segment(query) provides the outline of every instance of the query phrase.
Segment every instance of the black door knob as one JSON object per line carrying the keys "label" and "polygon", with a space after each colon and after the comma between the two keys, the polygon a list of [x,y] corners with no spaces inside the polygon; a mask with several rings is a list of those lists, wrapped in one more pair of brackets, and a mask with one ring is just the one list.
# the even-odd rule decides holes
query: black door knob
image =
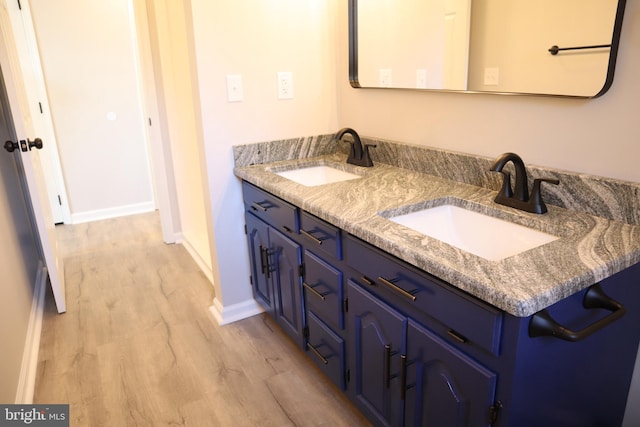
{"label": "black door knob", "polygon": [[17,149],[19,148],[19,144],[16,142],[14,142],[9,140],[4,143],[4,147],[8,152],[12,152]]}
{"label": "black door knob", "polygon": [[33,141],[29,140],[28,141],[29,150],[31,150],[33,148],[42,149],[43,147],[43,143],[41,139],[39,138],[35,138]]}

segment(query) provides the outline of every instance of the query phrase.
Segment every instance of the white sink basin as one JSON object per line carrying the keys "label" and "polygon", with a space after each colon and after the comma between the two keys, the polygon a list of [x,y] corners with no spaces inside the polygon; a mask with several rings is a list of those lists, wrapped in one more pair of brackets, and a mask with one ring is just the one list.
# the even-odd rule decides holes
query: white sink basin
{"label": "white sink basin", "polygon": [[523,226],[452,205],[443,205],[407,214],[388,218],[394,222],[491,261],[498,261],[553,241],[558,239],[558,237]]}
{"label": "white sink basin", "polygon": [[310,166],[297,169],[278,172],[274,172],[278,175],[293,181],[299,184],[310,187],[361,178],[361,176],[325,165],[321,165],[317,166]]}

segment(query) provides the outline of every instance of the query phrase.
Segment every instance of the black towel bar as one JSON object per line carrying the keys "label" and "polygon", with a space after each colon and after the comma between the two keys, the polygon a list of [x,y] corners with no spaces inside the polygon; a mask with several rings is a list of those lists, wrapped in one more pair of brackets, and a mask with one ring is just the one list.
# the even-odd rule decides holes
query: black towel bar
{"label": "black towel bar", "polygon": [[610,48],[612,44],[605,44],[603,45],[591,45],[587,46],[569,47],[561,48],[556,45],[555,45],[548,49],[549,52],[553,55],[557,55],[559,51],[570,50],[596,49],[601,48]]}

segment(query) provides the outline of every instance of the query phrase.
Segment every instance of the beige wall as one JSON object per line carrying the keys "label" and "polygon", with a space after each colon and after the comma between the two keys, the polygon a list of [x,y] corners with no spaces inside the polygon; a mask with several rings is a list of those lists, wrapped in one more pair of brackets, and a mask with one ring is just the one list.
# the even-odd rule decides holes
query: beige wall
{"label": "beige wall", "polygon": [[[336,0],[290,0],[264,1],[246,0],[219,2],[207,0],[191,0],[202,126],[202,135],[206,156],[212,225],[215,240],[213,269],[217,303],[229,307],[252,301],[249,276],[240,182],[233,174],[232,145],[332,132],[338,128],[336,104],[336,33],[337,19],[333,10]],[[226,77],[229,73],[243,75],[244,102],[228,103],[226,95]],[[277,74],[280,70],[293,72],[294,100],[277,100]]]}

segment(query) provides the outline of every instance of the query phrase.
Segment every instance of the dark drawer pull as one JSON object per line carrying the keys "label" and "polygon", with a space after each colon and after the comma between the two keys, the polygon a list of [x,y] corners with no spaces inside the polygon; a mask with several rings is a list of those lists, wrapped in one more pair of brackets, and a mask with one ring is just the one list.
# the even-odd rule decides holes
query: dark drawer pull
{"label": "dark drawer pull", "polygon": [[306,289],[319,298],[324,301],[326,299],[325,296],[327,294],[323,294],[314,289],[315,288],[305,282],[303,282],[303,285],[305,289]]}
{"label": "dark drawer pull", "polygon": [[626,309],[618,302],[606,295],[599,284],[595,284],[589,288],[584,297],[583,306],[586,309],[601,308],[612,312],[605,317],[578,331],[571,330],[561,325],[554,319],[550,315],[547,310],[542,310],[532,316],[529,327],[529,337],[552,336],[564,340],[574,342],[581,340],[596,332],[620,318],[626,313]]}
{"label": "dark drawer pull", "polygon": [[262,274],[265,274],[267,279],[270,279],[271,275],[270,273],[274,271],[271,266],[269,258],[274,252],[268,248],[266,248],[261,245],[259,246],[260,254],[261,270]]}
{"label": "dark drawer pull", "polygon": [[461,343],[465,343],[468,342],[467,338],[455,331],[451,329],[447,329],[447,334],[455,340]]}
{"label": "dark drawer pull", "polygon": [[322,354],[312,345],[308,342],[307,343],[307,348],[313,352],[320,360],[323,364],[327,365],[328,364],[328,360],[322,356]]}
{"label": "dark drawer pull", "polygon": [[412,301],[416,301],[416,297],[410,293],[401,288],[396,285],[391,281],[379,276],[378,279],[380,282],[392,290],[409,299]]}
{"label": "dark drawer pull", "polygon": [[375,286],[375,281],[372,280],[365,276],[361,276],[361,280],[366,284],[369,286]]}
{"label": "dark drawer pull", "polygon": [[267,251],[261,244],[259,247],[260,255],[261,269],[261,273],[265,275],[269,278],[268,257]]}
{"label": "dark drawer pull", "polygon": [[255,201],[251,203],[252,208],[255,210],[260,210],[264,212],[266,212],[268,208],[265,207],[260,204],[260,202],[255,202]]}
{"label": "dark drawer pull", "polygon": [[314,242],[319,245],[322,245],[323,241],[322,240],[317,238],[314,236],[309,232],[301,228],[300,231],[301,234],[310,239]]}

